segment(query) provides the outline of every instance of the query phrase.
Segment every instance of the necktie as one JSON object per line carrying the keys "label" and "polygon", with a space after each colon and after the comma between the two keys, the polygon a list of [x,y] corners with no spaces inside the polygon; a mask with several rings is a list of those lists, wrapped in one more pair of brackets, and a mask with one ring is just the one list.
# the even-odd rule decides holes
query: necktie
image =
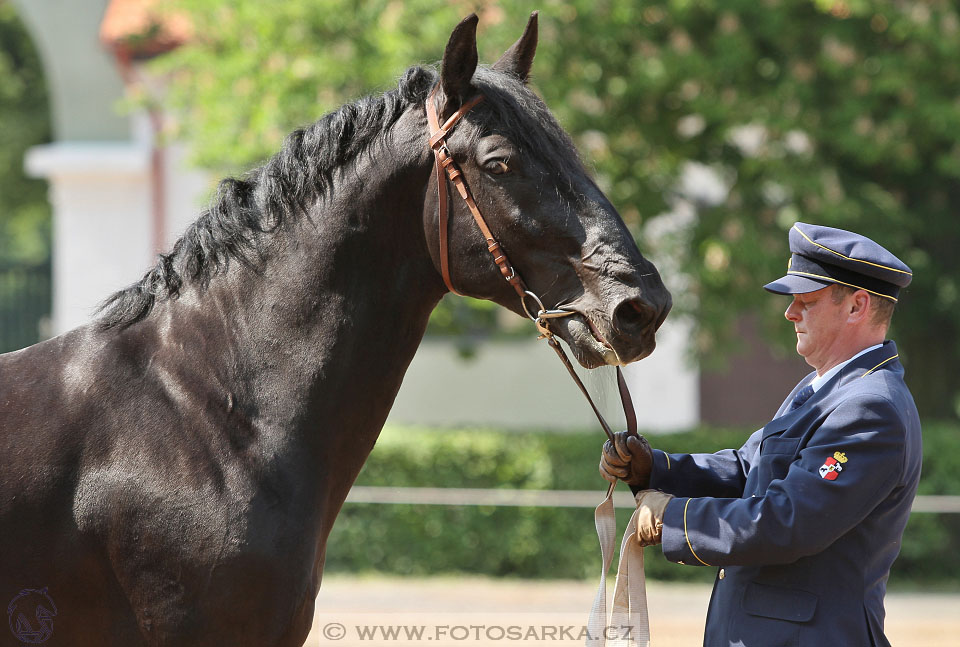
{"label": "necktie", "polygon": [[788,411],[792,411],[803,405],[815,392],[811,385],[806,385],[796,393],[789,407]]}

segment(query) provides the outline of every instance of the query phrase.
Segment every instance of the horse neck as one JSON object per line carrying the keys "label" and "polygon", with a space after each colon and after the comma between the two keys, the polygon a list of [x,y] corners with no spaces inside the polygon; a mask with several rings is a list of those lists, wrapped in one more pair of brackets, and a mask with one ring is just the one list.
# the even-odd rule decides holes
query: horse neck
{"label": "horse neck", "polygon": [[417,119],[408,113],[392,128],[387,145],[377,146],[331,174],[332,184],[306,217],[296,220],[274,235],[263,267],[256,272],[237,263],[207,290],[182,304],[196,321],[193,329],[223,332],[220,348],[204,353],[222,363],[213,372],[227,375],[226,384],[240,409],[250,412],[252,425],[269,442],[270,452],[291,453],[306,457],[308,469],[319,476],[337,508],[376,440],[425,329],[430,313],[445,290],[429,257],[423,232],[423,192],[432,170],[424,132],[416,133]]}

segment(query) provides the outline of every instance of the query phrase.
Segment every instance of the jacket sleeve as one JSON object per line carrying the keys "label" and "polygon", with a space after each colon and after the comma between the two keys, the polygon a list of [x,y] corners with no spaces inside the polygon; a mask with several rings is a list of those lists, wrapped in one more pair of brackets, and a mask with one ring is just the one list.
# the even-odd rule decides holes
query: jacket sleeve
{"label": "jacket sleeve", "polygon": [[653,450],[653,468],[649,487],[677,496],[712,497],[740,497],[743,492],[746,476],[759,446],[762,430],[757,430],[739,450],[726,449],[712,454],[668,454],[659,450]]}
{"label": "jacket sleeve", "polygon": [[[685,564],[718,566],[792,563],[801,557],[819,553],[860,522],[887,497],[902,478],[905,443],[905,427],[893,403],[879,396],[861,396],[845,402],[828,415],[790,466],[785,478],[772,480],[765,492],[749,498],[675,498],[665,509],[662,548],[667,560]],[[756,459],[758,463],[764,460],[762,453]]]}

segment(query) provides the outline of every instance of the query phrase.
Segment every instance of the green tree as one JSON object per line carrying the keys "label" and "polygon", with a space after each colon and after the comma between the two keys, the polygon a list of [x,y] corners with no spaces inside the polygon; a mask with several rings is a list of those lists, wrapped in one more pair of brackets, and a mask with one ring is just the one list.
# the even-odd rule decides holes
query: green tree
{"label": "green tree", "polygon": [[[592,127],[604,135],[596,162],[615,203],[651,216],[675,186],[684,163],[689,159],[716,168],[732,187],[720,204],[699,210],[697,219],[680,239],[698,327],[700,351],[707,354],[730,344],[733,318],[746,311],[761,311],[770,335],[790,345],[790,330],[781,317],[786,303],[758,289],[765,279],[781,274],[787,261],[786,232],[796,219],[861,231],[882,242],[911,265],[917,275],[896,316],[894,336],[900,340],[911,386],[924,415],[945,416],[956,414],[960,377],[954,367],[960,356],[960,320],[957,308],[958,255],[952,252],[960,240],[954,216],[960,172],[960,49],[958,12],[954,3],[865,1],[671,2],[599,3],[576,21],[562,26],[563,60],[554,69],[563,70],[578,62],[600,66],[593,86],[602,105],[568,114],[568,125],[577,133]],[[616,43],[590,44],[588,35],[604,32],[615,34]]]}
{"label": "green tree", "polygon": [[[957,308],[959,231],[952,212],[960,197],[960,17],[953,2],[912,0],[749,0],[544,0],[534,83],[596,169],[600,183],[645,248],[669,270],[687,277],[675,296],[698,324],[697,350],[706,357],[735,346],[733,322],[742,314],[757,311],[771,340],[789,347],[790,330],[781,317],[786,303],[761,291],[762,282],[783,272],[787,258],[786,233],[797,219],[861,231],[889,247],[915,269],[914,283],[903,296],[895,324],[910,382],[924,416],[953,416],[960,408],[960,319]],[[180,5],[193,19],[198,37],[161,61],[158,69],[171,79],[169,99],[181,134],[194,142],[201,164],[234,173],[275,152],[285,132],[360,94],[389,87],[410,63],[438,60],[452,25],[471,10],[481,14],[481,60],[492,61],[519,34],[531,4],[518,0],[434,3],[423,1],[290,0],[283,2],[195,0]],[[692,161],[712,170],[729,188],[708,205],[683,190],[684,171]],[[676,215],[685,202],[696,207],[685,220]]]}
{"label": "green tree", "polygon": [[43,78],[42,65],[26,30],[18,19],[11,3],[0,0],[0,264],[15,263],[35,263],[48,260],[50,252],[50,210],[46,197],[46,182],[25,177],[23,166],[24,153],[31,147],[50,140],[50,124],[46,88]]}

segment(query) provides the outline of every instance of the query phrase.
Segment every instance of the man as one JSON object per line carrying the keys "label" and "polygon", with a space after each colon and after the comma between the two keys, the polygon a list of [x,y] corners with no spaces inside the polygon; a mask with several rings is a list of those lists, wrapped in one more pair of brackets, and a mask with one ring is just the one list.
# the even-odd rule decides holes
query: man
{"label": "man", "polygon": [[889,645],[883,633],[885,583],[898,552],[921,471],[921,429],[916,407],[904,381],[895,343],[884,340],[898,293],[912,278],[910,269],[884,248],[861,235],[833,228],[797,223],[789,233],[791,256],[786,276],[765,286],[769,292],[793,296],[784,316],[796,327],[797,351],[814,369],[784,401],[772,422],[753,434],[742,448],[710,454],[668,454],[650,448],[645,439],[622,432],[604,446],[600,469],[607,480],[623,479],[633,488],[640,510],[637,538],[644,545],[661,544],[666,558],[679,564],[719,567],[707,617],[704,644],[708,647],[804,645],[874,646]]}

